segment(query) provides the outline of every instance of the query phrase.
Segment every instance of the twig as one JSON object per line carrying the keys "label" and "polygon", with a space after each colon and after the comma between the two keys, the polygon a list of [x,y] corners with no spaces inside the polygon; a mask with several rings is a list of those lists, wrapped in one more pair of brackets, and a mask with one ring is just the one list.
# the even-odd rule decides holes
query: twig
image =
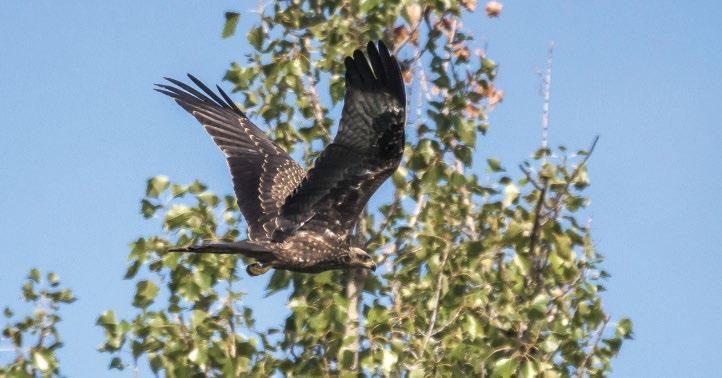
{"label": "twig", "polygon": [[[326,137],[330,136],[323,123],[324,117],[315,80],[313,76],[314,66],[313,62],[310,58],[306,58],[309,62],[309,72],[304,72],[304,75],[308,84],[308,92],[311,102],[315,119],[318,125],[323,131]],[[305,50],[310,52],[311,48],[309,39],[305,38],[303,41]]]}
{"label": "twig", "polygon": [[[398,51],[407,43],[413,38],[414,33],[416,33],[421,23],[419,19],[417,21],[410,31],[407,37],[399,43],[394,46],[391,52],[395,55],[397,55]],[[426,11],[424,10],[423,9],[422,13]]]}
{"label": "twig", "polygon": [[464,309],[464,307],[463,306],[458,308],[454,315],[443,325],[439,327],[434,331],[432,336],[434,336],[442,332],[447,328],[456,322],[459,317]]}
{"label": "twig", "polygon": [[[465,223],[469,230],[470,237],[474,239],[478,237],[477,229],[473,218],[471,214],[472,202],[471,204],[470,194],[466,186],[462,186],[459,190],[462,199],[462,203],[469,211],[465,217]],[[456,172],[464,176],[464,167],[463,162],[459,159],[455,157],[454,160],[454,167]],[[453,138],[450,142],[451,149],[452,148],[456,147],[457,143]]]}
{"label": "twig", "polygon": [[[451,21],[451,27],[450,25],[451,30],[449,32],[447,44],[448,52],[447,50],[447,55],[445,60],[442,64],[444,71],[448,70],[449,63],[451,60],[451,55],[453,50],[453,46],[458,24],[458,18],[453,17]],[[452,68],[452,74],[456,74],[453,66]]]}
{"label": "twig", "polygon": [[594,353],[597,348],[607,324],[609,323],[610,317],[606,315],[603,324],[598,328],[595,339],[593,343],[589,345],[590,349],[585,356],[582,362],[578,368],[576,374],[579,378],[583,377],[586,369],[586,366],[589,360]]}
{"label": "twig", "polygon": [[520,170],[524,173],[528,181],[538,190],[542,190],[542,187],[537,181],[531,174],[531,172],[522,165],[520,164],[519,166]]}
{"label": "twig", "polygon": [[543,149],[548,149],[548,136],[550,95],[551,93],[550,89],[552,76],[553,50],[555,42],[551,41],[549,47],[548,52],[546,73],[545,74],[542,81],[543,100],[542,127],[542,142],[541,144]]}
{"label": "twig", "polygon": [[[534,215],[534,221],[530,236],[529,253],[531,257],[536,257],[535,251],[540,239],[540,230],[543,217],[541,213],[543,209],[548,183],[546,179],[543,179],[543,186],[540,192],[538,201],[535,206]],[[542,267],[535,259],[534,276],[537,286],[541,286],[541,271]]]}
{"label": "twig", "polygon": [[588,160],[591,156],[594,150],[599,139],[598,134],[594,139],[586,155],[581,162],[577,166],[570,176],[565,185],[564,189],[559,191],[552,201],[554,205],[551,209],[550,213],[554,215],[550,219],[557,219],[560,209],[560,205],[564,197],[564,195],[568,193],[568,189],[570,185],[576,178],[586,164]]}
{"label": "twig", "polygon": [[[429,87],[428,80],[421,62],[419,60],[418,64],[419,68],[418,72],[419,74],[419,78],[422,90],[419,94],[419,99],[421,96],[421,94],[424,94],[427,101],[431,101],[432,97],[430,93],[431,92]],[[419,100],[418,105],[417,112],[420,113],[420,109],[422,106],[422,104]],[[418,114],[417,119],[421,118]]]}
{"label": "twig", "polygon": [[583,166],[585,166],[588,160],[591,156],[594,150],[599,139],[599,138],[598,134],[593,140],[593,141],[586,155],[570,177],[570,182],[574,180],[577,176]]}
{"label": "twig", "polygon": [[[393,273],[395,273],[396,267],[396,261],[392,261],[388,258],[397,253],[401,246],[401,239],[397,238],[394,244],[391,244],[389,248],[382,254],[379,264],[386,262],[388,270]],[[400,291],[401,283],[396,279],[392,279],[390,285],[393,298],[394,310],[398,315],[401,311],[401,306]],[[408,227],[413,229],[417,223],[418,217],[426,202],[426,196],[423,195],[418,198],[414,209],[407,223]]]}
{"label": "twig", "polygon": [[443,276],[444,278],[443,270],[447,261],[449,253],[449,247],[445,246],[443,254],[441,263],[439,267],[439,274],[437,278],[436,284],[436,288],[433,301],[434,304],[431,316],[431,320],[427,331],[422,343],[421,352],[425,349],[427,344],[433,333],[438,314],[439,303],[441,294],[442,284]]}
{"label": "twig", "polygon": [[395,213],[401,200],[400,195],[398,191],[395,191],[393,200],[392,204],[391,204],[388,212],[389,216],[385,217],[385,218],[382,223],[378,226],[379,233],[384,233],[383,232],[387,227],[389,224],[392,217],[393,213]]}

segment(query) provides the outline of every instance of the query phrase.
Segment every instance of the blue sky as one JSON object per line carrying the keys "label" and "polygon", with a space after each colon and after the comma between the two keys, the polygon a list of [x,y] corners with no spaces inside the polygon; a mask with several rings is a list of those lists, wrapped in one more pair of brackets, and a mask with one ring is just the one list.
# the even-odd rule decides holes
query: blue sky
{"label": "blue sky", "polygon": [[[584,1],[506,1],[501,19],[490,20],[480,14],[467,17],[465,27],[488,44],[488,54],[500,64],[498,84],[505,92],[504,102],[492,113],[490,134],[480,141],[478,157],[499,157],[509,168],[527,157],[539,145],[541,102],[537,70],[543,68],[550,39],[556,41],[551,111],[551,144],[585,148],[596,133],[602,136],[590,166],[593,230],[596,246],[607,258],[605,266],[612,274],[604,297],[607,310],[616,318],[629,315],[635,322],[636,340],[626,343],[619,358],[614,361],[614,376],[710,376],[722,358],[722,282],[720,278],[722,234],[722,134],[719,123],[719,98],[722,93],[722,3],[713,1],[679,2]],[[256,20],[250,5],[229,1],[207,2],[99,2],[0,1],[0,199],[2,239],[0,273],[0,304],[18,305],[19,284],[31,266],[56,271],[81,300],[63,310],[62,332],[67,346],[59,353],[66,375],[74,377],[125,375],[105,371],[109,358],[94,351],[103,334],[93,323],[98,314],[109,307],[129,317],[132,283],[121,280],[127,264],[127,243],[138,235],[159,231],[159,225],[143,220],[137,210],[146,177],[163,173],[182,183],[199,177],[220,194],[232,191],[223,158],[191,117],[150,88],[163,76],[180,76],[189,71],[208,82],[219,82],[230,60],[239,60],[248,49],[243,38],[220,39],[225,10],[241,10],[241,30]],[[276,296],[260,304],[262,281],[244,280],[258,318],[280,320],[285,298]]]}

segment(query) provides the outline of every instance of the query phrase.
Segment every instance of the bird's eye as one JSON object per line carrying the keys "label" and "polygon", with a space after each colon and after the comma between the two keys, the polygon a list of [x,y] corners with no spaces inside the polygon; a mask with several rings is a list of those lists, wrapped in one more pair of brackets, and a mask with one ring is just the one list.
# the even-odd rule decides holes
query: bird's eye
{"label": "bird's eye", "polygon": [[369,261],[371,259],[370,256],[366,255],[362,255],[362,260],[365,261]]}

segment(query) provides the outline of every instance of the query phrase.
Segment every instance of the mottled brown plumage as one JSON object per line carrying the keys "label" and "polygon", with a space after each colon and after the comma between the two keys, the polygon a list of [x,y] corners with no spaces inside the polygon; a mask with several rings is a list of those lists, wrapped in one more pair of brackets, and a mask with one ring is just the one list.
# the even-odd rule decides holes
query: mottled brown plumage
{"label": "mottled brown plumage", "polygon": [[167,79],[172,85],[158,84],[156,90],[171,97],[201,123],[227,158],[239,207],[248,225],[248,240],[231,243],[210,244],[173,249],[179,251],[241,254],[258,260],[246,268],[250,275],[259,275],[271,268],[313,273],[331,269],[354,267],[375,268],[372,258],[363,250],[350,246],[350,237],[360,213],[371,196],[399,165],[404,146],[405,92],[399,64],[380,41],[378,47],[370,42],[367,47],[368,58],[359,50],[345,60],[346,72],[346,92],[339,129],[333,141],[324,150],[311,169],[306,171],[245,116],[224,91],[217,87],[220,97],[193,76],[188,75],[200,90],[173,79]]}

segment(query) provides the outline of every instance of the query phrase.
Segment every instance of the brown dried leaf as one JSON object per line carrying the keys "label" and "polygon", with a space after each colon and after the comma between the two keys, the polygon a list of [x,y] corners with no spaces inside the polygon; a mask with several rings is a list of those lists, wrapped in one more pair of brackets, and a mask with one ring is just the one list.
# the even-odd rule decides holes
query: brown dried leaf
{"label": "brown dried leaf", "polygon": [[468,61],[470,57],[470,52],[469,48],[464,45],[460,44],[456,44],[453,48],[453,52],[456,57],[461,58]]}
{"label": "brown dried leaf", "polygon": [[504,94],[503,90],[496,90],[495,88],[491,87],[490,88],[491,92],[488,97],[488,109],[491,110],[497,105],[495,104],[502,102]]}
{"label": "brown dried leaf", "polygon": [[445,17],[441,17],[439,21],[441,24],[441,26],[445,31],[450,32],[452,29],[452,23]]}
{"label": "brown dried leaf", "polygon": [[419,45],[419,33],[418,29],[415,29],[412,34],[411,37],[410,41],[414,46],[418,47]]}
{"label": "brown dried leaf", "polygon": [[410,34],[408,29],[403,25],[402,25],[393,29],[394,43],[395,46],[399,46],[404,43],[408,40]]}
{"label": "brown dried leaf", "polygon": [[413,73],[411,69],[408,68],[402,71],[402,75],[403,79],[406,84],[411,84],[413,77]]}
{"label": "brown dried leaf", "polygon": [[496,1],[492,0],[487,3],[485,7],[485,10],[488,17],[498,17],[500,14],[502,10],[503,6],[502,4]]}
{"label": "brown dried leaf", "polygon": [[461,3],[463,7],[472,12],[475,11],[477,3],[477,0],[461,0]]}
{"label": "brown dried leaf", "polygon": [[468,117],[472,118],[476,118],[477,117],[481,114],[481,110],[473,105],[471,104],[467,104],[465,108],[465,111]]}

